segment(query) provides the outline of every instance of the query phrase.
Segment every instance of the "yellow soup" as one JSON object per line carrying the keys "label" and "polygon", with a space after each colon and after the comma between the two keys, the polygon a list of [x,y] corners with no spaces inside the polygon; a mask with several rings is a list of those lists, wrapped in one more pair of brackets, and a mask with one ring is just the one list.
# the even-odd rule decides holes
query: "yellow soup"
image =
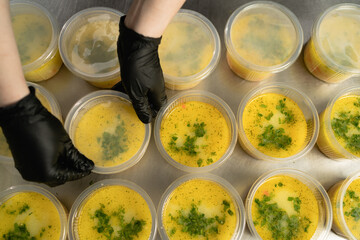
{"label": "yellow soup", "polygon": [[168,26],[163,34],[162,41],[159,47],[159,56],[164,74],[177,77],[187,77],[196,74],[204,69],[210,62],[212,58],[214,49],[211,36],[204,28],[198,24],[184,21],[172,21]]}
{"label": "yellow soup", "polygon": [[196,101],[190,101],[181,104],[173,109],[164,118],[161,123],[160,136],[162,144],[169,155],[176,161],[184,165],[192,167],[201,167],[209,165],[219,160],[224,155],[230,144],[231,133],[224,117],[220,111],[215,107],[207,103]]}
{"label": "yellow soup", "polygon": [[170,195],[164,206],[162,217],[165,231],[171,240],[210,239],[219,239],[224,240],[231,239],[235,232],[237,221],[236,212],[233,199],[226,190],[217,183],[207,180],[194,179],[186,182],[177,187]]}
{"label": "yellow soup", "polygon": [[74,34],[69,44],[70,60],[77,69],[87,74],[96,74],[107,73],[118,68],[119,66],[116,49],[117,49],[116,44],[119,32],[118,22],[107,20],[100,20],[96,21],[92,21],[78,29]]}
{"label": "yellow soup", "polygon": [[[1,126],[0,129],[0,156],[11,157],[12,157],[12,155],[8,145],[5,137],[2,131]],[[36,88],[35,93],[36,96],[42,104],[48,111],[52,113],[52,110],[49,102],[45,97],[43,94],[41,94]]]}
{"label": "yellow soup", "polygon": [[15,236],[28,236],[27,240],[31,238],[37,239],[50,240],[57,240],[60,238],[61,226],[59,214],[53,203],[47,198],[41,194],[34,192],[24,192],[17,194],[6,201],[0,206],[0,236],[2,236],[6,239],[19,239]]}
{"label": "yellow soup", "polygon": [[[243,126],[247,139],[250,141],[251,145],[261,152],[269,156],[279,158],[285,158],[294,155],[303,149],[306,143],[307,129],[307,124],[303,113],[298,105],[291,99],[283,95],[274,93],[264,93],[250,100],[247,104],[244,109],[242,121]],[[248,148],[241,142],[244,149],[252,154]]]}
{"label": "yellow soup", "polygon": [[303,183],[297,179],[283,175],[272,177],[265,181],[256,191],[251,208],[251,213],[254,225],[257,232],[263,240],[283,239],[294,240],[307,240],[311,239],[316,230],[319,219],[319,212],[317,200],[311,190]]}
{"label": "yellow soup", "polygon": [[115,239],[131,239],[136,240],[149,239],[152,227],[152,218],[150,210],[144,198],[137,192],[125,186],[107,186],[99,189],[92,193],[80,209],[80,215],[76,225],[77,232],[80,240],[84,239],[85,240],[94,239],[98,240]]}
{"label": "yellow soup", "polygon": [[360,179],[356,179],[350,184],[345,193],[342,206],[344,211],[341,214],[339,210],[340,206],[340,202],[338,202],[339,191],[344,181],[340,181],[330,188],[328,192],[331,202],[334,215],[333,222],[333,230],[341,234],[342,235],[346,235],[350,238],[343,227],[340,223],[341,215],[344,217],[346,226],[350,232],[354,235],[356,239],[360,239],[360,214],[359,216],[360,210]]}
{"label": "yellow soup", "polygon": [[103,167],[109,167],[121,164],[130,159],[138,152],[145,138],[145,126],[138,118],[130,102],[125,101],[117,98],[113,98],[105,102],[105,101],[94,106],[87,110],[79,120],[75,130],[74,139],[75,146],[90,159],[94,161],[96,166]]}

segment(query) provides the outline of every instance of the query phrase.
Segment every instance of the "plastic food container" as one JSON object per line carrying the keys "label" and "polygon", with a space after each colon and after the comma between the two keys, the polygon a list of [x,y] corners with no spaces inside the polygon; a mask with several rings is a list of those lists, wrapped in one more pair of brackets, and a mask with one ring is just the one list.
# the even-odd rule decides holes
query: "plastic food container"
{"label": "plastic food container", "polygon": [[[288,232],[302,235],[297,235],[297,239],[327,239],[332,223],[332,211],[329,197],[324,189],[318,181],[302,171],[288,168],[283,168],[270,171],[265,173],[256,180],[252,186],[246,198],[245,205],[249,230],[256,239],[260,239],[268,234],[278,234],[275,236],[283,236],[284,239],[289,236],[286,232],[280,230],[288,230]],[[259,210],[263,210],[266,212],[275,214],[273,219],[281,219],[281,222],[277,220],[272,221],[264,220],[263,215],[258,219]],[[291,218],[293,226],[299,226],[299,229],[293,228],[283,229],[283,226],[276,229],[277,224],[286,224]],[[269,224],[273,224],[272,230],[267,228]],[[272,232],[275,228],[278,232]],[[272,205],[270,209],[268,205]],[[318,212],[317,216],[315,212]],[[306,236],[307,232],[309,236]]]}
{"label": "plastic food container", "polygon": [[332,228],[336,233],[349,239],[355,240],[360,238],[360,232],[358,226],[356,215],[359,205],[359,197],[360,193],[359,189],[359,182],[360,172],[356,172],[344,180],[338,182],[329,189],[328,192],[331,201],[333,213],[334,214]]}
{"label": "plastic food container", "polygon": [[260,81],[269,77],[273,74],[284,70],[294,63],[301,51],[303,42],[303,32],[300,23],[294,14],[282,5],[268,1],[254,1],[240,7],[234,11],[228,20],[225,29],[225,43],[227,51],[227,62],[232,71],[243,79],[251,81]]}
{"label": "plastic food container", "polygon": [[163,34],[161,43],[159,47],[159,56],[165,80],[165,86],[170,89],[175,90],[182,90],[194,87],[213,72],[219,61],[220,55],[220,39],[215,27],[207,18],[195,11],[180,9],[168,26]]}
{"label": "plastic food container", "polygon": [[300,91],[283,83],[275,83],[271,84],[266,84],[255,88],[245,95],[240,103],[237,115],[237,121],[239,128],[239,142],[242,147],[248,154],[257,159],[275,162],[284,162],[297,159],[305,155],[312,149],[316,142],[319,131],[319,118],[315,107],[310,98]]}
{"label": "plastic food container", "polygon": [[[204,172],[214,170],[226,161],[232,153],[236,144],[237,139],[235,118],[229,106],[221,99],[212,93],[204,91],[191,90],[186,92],[178,94],[169,100],[167,104],[161,108],[155,120],[154,136],[157,147],[161,154],[170,164],[183,171],[190,172]],[[177,116],[172,114],[178,110],[184,110],[183,115]],[[219,139],[225,142],[218,142]],[[222,134],[221,138],[217,137]]]}
{"label": "plastic food container", "polygon": [[15,0],[10,2],[10,8],[12,20],[12,24],[21,59],[23,69],[26,80],[36,82],[46,80],[54,76],[58,71],[62,65],[62,61],[58,49],[58,37],[59,33],[58,24],[55,18],[51,15],[49,11],[42,6],[31,1],[21,0]]}
{"label": "plastic food container", "polygon": [[[154,240],[156,235],[157,223],[156,211],[152,201],[148,194],[141,188],[130,181],[117,179],[107,179],[98,182],[87,188],[78,196],[73,205],[70,212],[68,226],[69,224],[69,240],[75,240],[90,239],[85,236],[81,238],[81,234],[91,234],[90,238],[100,234],[95,222],[102,215],[108,215],[110,228],[113,229],[113,237],[118,235],[117,231],[124,229],[121,227],[116,228],[112,225],[120,222],[115,218],[123,216],[125,222],[122,224],[128,224],[134,229],[140,225],[142,230],[138,232],[139,239]],[[85,210],[92,217],[83,216]],[[103,235],[109,233],[109,228],[103,231]],[[140,220],[145,220],[145,224],[138,224]],[[86,226],[86,221],[90,221],[92,225]],[[86,227],[86,229],[78,229],[82,226]],[[145,235],[141,235],[142,231]],[[150,219],[151,224],[148,223]],[[134,237],[132,234],[130,237]]]}
{"label": "plastic food container", "polygon": [[117,55],[117,41],[119,33],[119,24],[120,18],[123,14],[115,9],[100,7],[95,7],[80,11],[71,17],[64,25],[60,33],[59,44],[60,53],[66,67],[75,75],[84,79],[96,87],[105,88],[110,88],[120,81],[120,68]]}
{"label": "plastic food container", "polygon": [[[165,240],[170,239],[190,239],[189,236],[184,236],[184,234],[194,232],[195,237],[201,234],[199,230],[196,235],[195,231],[200,229],[192,228],[190,222],[188,228],[190,230],[183,232],[181,225],[176,222],[171,225],[171,222],[175,221],[180,217],[187,223],[187,214],[198,215],[205,214],[205,218],[207,218],[207,222],[211,222],[211,218],[215,218],[213,225],[207,226],[209,229],[204,231],[205,237],[213,236],[216,234],[211,232],[211,229],[218,228],[219,235],[217,239],[227,240],[228,239],[241,239],[245,226],[245,212],[242,200],[234,187],[222,178],[209,174],[190,174],[179,178],[170,185],[163,194],[160,200],[157,213],[159,225],[159,232],[161,239]],[[217,224],[219,219],[223,219],[223,224]],[[171,215],[169,220],[169,214]],[[180,216],[179,213],[183,214]]]}
{"label": "plastic food container", "polygon": [[311,38],[307,44],[304,51],[304,59],[306,67],[313,75],[319,79],[329,83],[335,83],[343,81],[355,75],[360,75],[360,40],[358,33],[360,30],[360,20],[358,17],[360,13],[360,5],[348,3],[344,3],[330,7],[318,18],[313,27]]}
{"label": "plastic food container", "polygon": [[[59,200],[54,195],[44,188],[34,185],[17,185],[19,186],[14,186],[0,193],[0,215],[2,219],[6,219],[6,221],[2,221],[2,229],[7,232],[0,232],[2,237],[14,230],[14,225],[17,223],[19,227],[26,228],[22,230],[25,235],[25,231],[29,233],[29,239],[32,237],[36,237],[36,239],[50,239],[50,235],[54,239],[65,240],[67,235],[67,212]],[[37,235],[32,236],[34,233]]]}
{"label": "plastic food container", "polygon": [[325,110],[320,115],[320,130],[317,144],[320,150],[327,156],[332,159],[338,160],[347,159],[359,159],[360,155],[360,150],[357,146],[357,137],[360,131],[354,126],[357,116],[360,116],[360,110],[358,102],[360,98],[360,87],[351,87],[339,91],[327,105]]}
{"label": "plastic food container", "polygon": [[138,118],[127,95],[114,90],[100,90],[91,93],[80,99],[70,110],[65,122],[65,128],[73,142],[80,152],[95,162],[95,166],[93,172],[101,174],[113,174],[125,170],[134,165],[141,159],[145,152],[149,143],[151,130],[151,125],[142,123]]}
{"label": "plastic food container", "polygon": [[[50,112],[62,122],[63,122],[60,107],[57,100],[56,99],[53,94],[40,85],[31,82],[27,82],[27,85],[30,86],[34,87],[36,90],[35,94],[40,101],[46,109]],[[0,126],[0,164],[3,163],[8,164],[12,164],[13,162],[12,156],[8,145],[2,131]]]}

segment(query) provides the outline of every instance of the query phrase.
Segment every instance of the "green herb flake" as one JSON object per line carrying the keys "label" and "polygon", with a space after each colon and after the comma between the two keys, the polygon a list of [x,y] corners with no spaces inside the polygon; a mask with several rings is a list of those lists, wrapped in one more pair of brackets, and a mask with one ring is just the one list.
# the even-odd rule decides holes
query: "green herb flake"
{"label": "green herb flake", "polygon": [[196,123],[193,125],[195,129],[195,136],[198,137],[202,137],[204,136],[206,132],[204,128],[206,125],[203,121],[202,123],[198,124],[200,123]]}
{"label": "green herb flake", "polygon": [[213,159],[212,158],[208,158],[206,161],[208,165],[212,164],[213,163]]}
{"label": "green herb flake", "polygon": [[203,162],[203,160],[202,159],[198,159],[197,162],[198,167],[202,167],[201,166]]}
{"label": "green herb flake", "polygon": [[27,228],[25,224],[21,224],[15,223],[14,225],[14,229],[10,231],[2,236],[4,240],[36,240],[36,238],[30,236],[30,232],[27,229]]}
{"label": "green herb flake", "polygon": [[176,232],[176,228],[172,228],[169,234],[169,236],[173,236]]}
{"label": "green herb flake", "polygon": [[267,105],[263,104],[261,104],[260,107],[263,108],[267,108]]}
{"label": "green herb flake", "polygon": [[277,106],[276,104],[276,109],[285,116],[285,119],[280,123],[293,123],[295,120],[293,112],[287,108],[286,103],[285,105],[286,98],[281,99],[283,100],[279,100],[279,104]]}
{"label": "green herb flake", "polygon": [[258,140],[261,142],[257,145],[269,148],[274,147],[277,149],[284,149],[286,150],[288,146],[292,143],[292,138],[284,134],[285,132],[283,128],[275,129],[272,125],[268,125],[265,129],[264,133],[259,135],[258,136]]}
{"label": "green herb flake", "polygon": [[30,209],[29,205],[25,203],[19,210],[19,214],[21,214],[25,212]]}
{"label": "green herb flake", "polygon": [[110,160],[116,157],[121,153],[125,152],[129,149],[126,143],[127,141],[127,137],[124,120],[116,128],[114,133],[104,132],[101,139],[102,156],[104,160]]}
{"label": "green herb flake", "polygon": [[262,117],[264,115],[260,113],[256,114],[260,117]]}

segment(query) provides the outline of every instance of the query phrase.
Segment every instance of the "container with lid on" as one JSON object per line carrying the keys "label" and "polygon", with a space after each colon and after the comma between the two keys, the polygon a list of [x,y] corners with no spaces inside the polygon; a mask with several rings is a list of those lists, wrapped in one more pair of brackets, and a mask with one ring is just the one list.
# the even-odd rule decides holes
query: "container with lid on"
{"label": "container with lid on", "polygon": [[319,131],[319,119],[317,111],[310,98],[298,90],[283,83],[274,83],[272,84],[266,84],[255,88],[244,96],[239,106],[237,117],[237,121],[239,126],[239,140],[240,144],[245,151],[256,159],[266,160],[274,162],[284,162],[297,159],[305,155],[312,149],[316,142]]}
{"label": "container with lid on", "polygon": [[313,27],[312,32],[312,36],[306,46],[304,53],[304,59],[307,69],[317,78],[329,83],[335,83],[343,81],[355,75],[360,75],[360,69],[360,5],[348,3],[344,3],[330,7],[318,18]]}
{"label": "container with lid on", "polygon": [[175,96],[160,110],[156,118],[155,123],[154,136],[157,147],[163,157],[172,165],[183,171],[192,172],[204,172],[214,170],[226,161],[231,155],[235,147],[237,138],[235,118],[229,106],[221,99],[212,93],[204,91],[191,90]]}
{"label": "container with lid on", "polygon": [[61,67],[62,63],[58,48],[58,39],[59,31],[57,22],[50,12],[42,6],[31,1],[21,0],[15,0],[10,2],[10,6],[12,25],[25,77],[29,81],[36,82],[46,80],[54,76]]}
{"label": "container with lid on", "polygon": [[342,90],[332,98],[327,105],[325,110],[320,115],[320,130],[317,144],[320,150],[327,156],[332,159],[340,160],[343,159],[360,159],[360,131],[359,127],[360,115],[360,87],[351,87]]}
{"label": "container with lid on", "polygon": [[233,240],[241,238],[245,227],[245,213],[243,203],[236,189],[229,183],[223,179],[217,176],[209,174],[189,174],[178,179],[173,182],[162,195],[158,208],[158,213],[159,231],[161,239],[165,240],[188,239],[210,239]]}
{"label": "container with lid on", "polygon": [[120,81],[120,68],[117,55],[117,41],[119,34],[119,24],[120,18],[123,14],[116,10],[110,8],[98,7],[84,9],[72,16],[64,25],[60,33],[59,44],[60,53],[66,67],[75,75],[86,80],[93,85],[102,88],[110,88],[115,84]]}
{"label": "container with lid on", "polygon": [[87,157],[95,162],[95,166],[93,172],[101,174],[110,174],[122,171],[134,165],[141,159],[145,152],[149,143],[151,130],[151,124],[144,124],[139,120],[127,95],[114,90],[100,90],[91,93],[80,99],[70,110],[65,122],[65,127],[76,148]]}
{"label": "container with lid on", "polygon": [[360,172],[355,172],[345,179],[338,182],[331,187],[328,191],[329,196],[331,201],[333,213],[333,223],[332,228],[336,233],[349,239],[354,240],[360,239],[360,224],[359,220],[360,202]]}
{"label": "container with lid on", "polygon": [[283,168],[270,171],[259,177],[252,186],[246,198],[245,206],[249,230],[256,239],[266,239],[270,240],[283,239],[320,240],[326,240],[331,228],[332,218],[332,212],[330,200],[325,190],[320,183],[309,175],[301,171],[288,168]]}
{"label": "container with lid on", "polygon": [[279,72],[284,70],[294,63],[301,51],[303,42],[303,32],[300,23],[294,14],[282,5],[268,1],[255,1],[244,5],[235,10],[228,20],[225,29],[225,41],[227,52],[227,61],[230,67],[237,75],[246,80],[253,81],[260,81],[269,77],[274,73]]}
{"label": "container with lid on", "polygon": [[76,240],[103,239],[134,239],[151,240],[155,239],[157,224],[156,210],[151,199],[145,191],[134,183],[125,180],[115,179],[106,179],[96,183],[84,190],[76,199],[70,211],[69,220],[69,240]]}
{"label": "container with lid on", "polygon": [[[27,85],[35,88],[35,94],[36,96],[45,108],[62,122],[63,122],[60,107],[54,95],[47,90],[43,87],[35,83],[29,82],[27,82]],[[0,129],[0,163],[13,163],[12,156],[8,145],[6,141],[6,139],[2,131],[1,126]]]}
{"label": "container with lid on", "polygon": [[27,236],[26,239],[53,240],[65,240],[67,235],[67,212],[61,203],[52,193],[41,187],[34,185],[21,185],[17,186],[14,186],[0,193],[0,217],[1,221],[0,230],[0,235],[5,239],[23,239],[18,236]]}
{"label": "container with lid on", "polygon": [[198,84],[214,70],[219,61],[220,53],[220,39],[215,27],[207,18],[195,11],[180,9],[167,27],[162,37],[161,43],[159,47],[159,57],[165,79],[165,86],[170,89],[175,90],[182,90],[192,88]]}

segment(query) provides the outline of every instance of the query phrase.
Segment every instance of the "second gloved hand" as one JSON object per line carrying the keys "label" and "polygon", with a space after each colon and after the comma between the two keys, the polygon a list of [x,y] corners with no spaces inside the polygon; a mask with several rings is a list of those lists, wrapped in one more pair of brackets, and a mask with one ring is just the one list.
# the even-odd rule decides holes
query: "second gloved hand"
{"label": "second gloved hand", "polygon": [[126,27],[124,23],[125,19],[124,15],[120,21],[120,33],[117,45],[117,48],[121,71],[121,75],[122,81],[115,85],[112,89],[119,90],[125,89],[131,100],[134,108],[140,120],[144,123],[149,123],[156,115],[158,111],[166,102],[165,88],[163,74],[160,64],[158,53],[158,47],[162,38],[156,38],[146,37]]}
{"label": "second gloved hand", "polygon": [[95,164],[79,152],[73,145],[61,122],[45,109],[35,95],[35,89],[30,86],[30,94],[26,96],[18,102],[6,107],[0,108],[0,125],[7,140],[15,162],[15,166],[25,180],[44,183],[50,186],[54,186],[89,175]]}

